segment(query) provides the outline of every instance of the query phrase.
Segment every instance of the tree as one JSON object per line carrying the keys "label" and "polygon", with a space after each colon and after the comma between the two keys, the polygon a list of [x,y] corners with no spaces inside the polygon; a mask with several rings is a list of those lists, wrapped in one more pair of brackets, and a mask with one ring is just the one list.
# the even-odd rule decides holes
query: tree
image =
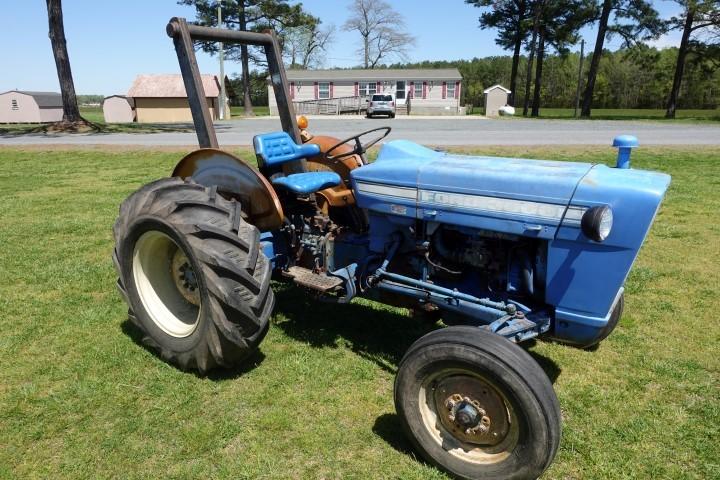
{"label": "tree", "polygon": [[[194,6],[196,11],[196,23],[205,26],[218,26],[217,9],[219,2],[222,7],[223,25],[229,28],[235,27],[240,30],[261,31],[268,29],[274,30],[282,40],[283,35],[288,29],[311,24],[319,24],[320,20],[312,16],[303,10],[301,4],[290,5],[287,0],[178,0],[179,4],[190,5]],[[228,44],[226,48],[226,57],[235,60],[240,60],[242,67],[242,95],[245,115],[253,115],[250,88],[250,61],[257,65],[263,63],[259,55],[254,55],[247,45]],[[213,42],[198,42],[203,50],[214,55],[217,51],[217,44]]]}
{"label": "tree", "polygon": [[579,30],[594,16],[594,4],[585,0],[554,0],[541,3],[538,29],[537,33],[538,41],[535,76],[535,81],[531,115],[535,117],[539,116],[542,83],[543,67],[546,51],[550,47],[556,50],[561,56],[565,56],[569,51],[569,46],[577,43]]}
{"label": "tree", "polygon": [[[617,35],[622,37],[624,46],[628,47],[659,36],[665,29],[665,25],[652,5],[648,0],[602,0],[602,7],[599,11],[597,37],[589,68],[586,87],[583,94],[581,116],[590,117],[596,79],[600,62],[603,52],[605,39]],[[613,22],[609,23],[612,15]]]}
{"label": "tree", "polygon": [[344,31],[357,31],[362,37],[362,46],[357,52],[362,55],[364,68],[375,68],[384,59],[395,56],[403,60],[407,59],[407,49],[415,43],[415,38],[404,31],[404,21],[401,15],[383,0],[353,0],[349,8],[350,16],[342,27]]}
{"label": "tree", "polygon": [[307,69],[313,67],[317,67],[323,64],[323,56],[334,39],[335,29],[334,24],[322,30],[316,22],[312,24],[288,29],[283,39],[285,54],[290,69]]}
{"label": "tree", "polygon": [[479,19],[479,28],[497,28],[498,32],[495,42],[505,49],[513,51],[510,81],[510,88],[511,92],[508,101],[509,105],[514,105],[517,82],[518,69],[522,44],[526,40],[529,31],[532,27],[532,4],[540,1],[524,0],[466,0],[467,3],[479,8],[490,8],[482,13]]}
{"label": "tree", "polygon": [[529,52],[526,70],[526,74],[525,89],[523,107],[523,116],[527,116],[529,107],[530,89],[532,78],[532,71],[538,35],[540,27],[541,15],[543,10],[544,0],[537,0],[533,7],[533,13],[532,36],[529,47]]}
{"label": "tree", "polygon": [[81,117],[78,106],[66,43],[63,20],[61,0],[46,0],[49,25],[49,36],[55,61],[61,93],[63,105],[63,116],[62,123],[69,126],[89,123]]}
{"label": "tree", "polygon": [[703,42],[698,32],[711,32],[710,39],[717,40],[720,35],[720,1],[698,0],[677,0],[683,7],[683,14],[679,17],[673,17],[669,23],[671,29],[682,29],[682,36],[678,51],[672,86],[668,97],[665,118],[675,118],[677,103],[684,72],[687,57],[689,53],[696,52],[708,46],[708,42]]}

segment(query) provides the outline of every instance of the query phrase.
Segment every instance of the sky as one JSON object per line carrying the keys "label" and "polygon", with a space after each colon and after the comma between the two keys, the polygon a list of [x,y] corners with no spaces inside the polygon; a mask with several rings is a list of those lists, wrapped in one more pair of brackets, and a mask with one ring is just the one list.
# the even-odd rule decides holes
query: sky
{"label": "sky", "polygon": [[[179,5],[173,0],[63,0],[65,31],[77,94],[125,94],[138,74],[180,73],[172,42],[164,30],[170,17],[179,16],[194,20],[194,7]],[[386,0],[404,16],[407,30],[416,37],[417,43],[409,52],[410,60],[451,60],[507,54],[494,43],[495,31],[477,28],[480,10],[459,0]],[[47,91],[60,91],[49,39],[45,0],[0,0],[0,46],[0,92],[13,89]],[[344,31],[340,28],[347,18],[350,0],[303,0],[304,8],[322,20],[323,25],[337,25],[337,33],[325,60],[324,68],[356,66],[361,62],[357,53],[359,34]],[[218,59],[198,51],[198,62],[202,73],[217,73]],[[677,4],[668,0],[654,0],[655,6],[665,18],[679,12]],[[652,43],[660,47],[678,45],[680,32],[673,32]],[[591,51],[595,43],[596,29],[591,27],[581,32],[586,41],[586,51]],[[225,73],[232,74],[240,71],[240,65],[226,61]],[[606,48],[615,49],[619,44],[618,40],[606,43]]]}

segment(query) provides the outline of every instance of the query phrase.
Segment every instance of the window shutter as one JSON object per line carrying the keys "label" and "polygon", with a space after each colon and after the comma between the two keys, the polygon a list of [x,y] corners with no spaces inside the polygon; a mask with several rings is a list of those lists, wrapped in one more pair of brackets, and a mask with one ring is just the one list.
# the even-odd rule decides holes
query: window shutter
{"label": "window shutter", "polygon": [[447,82],[442,82],[442,99],[446,99],[447,97]]}
{"label": "window shutter", "polygon": [[334,98],[334,84],[335,83],[331,82],[329,84],[329,97],[330,99]]}
{"label": "window shutter", "polygon": [[358,82],[354,82],[354,96],[359,96],[359,84]]}
{"label": "window shutter", "polygon": [[316,101],[319,97],[319,91],[318,82],[314,82],[314,99],[316,99]]}
{"label": "window shutter", "polygon": [[382,82],[378,81],[377,83],[376,81],[376,92],[378,93],[382,92]]}
{"label": "window shutter", "polygon": [[422,98],[425,99],[427,98],[427,81],[423,81],[423,90]]}
{"label": "window shutter", "polygon": [[454,98],[459,99],[460,97],[460,83],[461,82],[457,81],[455,83],[455,94]]}
{"label": "window shutter", "polygon": [[295,97],[295,84],[294,82],[290,82],[290,90],[289,95],[290,93],[290,98],[292,101]]}
{"label": "window shutter", "polygon": [[414,96],[414,82],[410,82],[410,86],[409,91],[407,97],[409,98],[413,98]]}

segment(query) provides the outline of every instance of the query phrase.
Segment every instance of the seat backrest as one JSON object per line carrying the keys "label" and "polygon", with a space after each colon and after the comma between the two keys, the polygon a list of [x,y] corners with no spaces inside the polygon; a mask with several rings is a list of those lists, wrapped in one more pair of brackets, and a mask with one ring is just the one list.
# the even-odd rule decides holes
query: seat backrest
{"label": "seat backrest", "polygon": [[297,145],[287,132],[279,131],[255,136],[253,140],[256,156],[261,167],[273,167],[287,162],[316,155],[320,153],[320,147],[314,144]]}

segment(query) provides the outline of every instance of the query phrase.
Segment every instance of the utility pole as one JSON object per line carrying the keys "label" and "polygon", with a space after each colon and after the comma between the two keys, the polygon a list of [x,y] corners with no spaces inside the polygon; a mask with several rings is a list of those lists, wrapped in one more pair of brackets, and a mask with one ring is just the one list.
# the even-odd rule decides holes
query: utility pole
{"label": "utility pole", "polygon": [[[224,47],[223,42],[219,42],[220,84],[220,94],[219,119],[224,120],[226,117],[226,89],[225,85],[224,62]],[[221,6],[222,0],[220,0],[217,7],[218,15],[218,28],[222,28],[222,8]]]}
{"label": "utility pole", "polygon": [[574,113],[574,118],[577,118],[580,100],[581,87],[584,56],[584,46],[585,42],[583,38],[581,41],[581,48],[580,52],[579,65],[577,85],[575,106]]}

